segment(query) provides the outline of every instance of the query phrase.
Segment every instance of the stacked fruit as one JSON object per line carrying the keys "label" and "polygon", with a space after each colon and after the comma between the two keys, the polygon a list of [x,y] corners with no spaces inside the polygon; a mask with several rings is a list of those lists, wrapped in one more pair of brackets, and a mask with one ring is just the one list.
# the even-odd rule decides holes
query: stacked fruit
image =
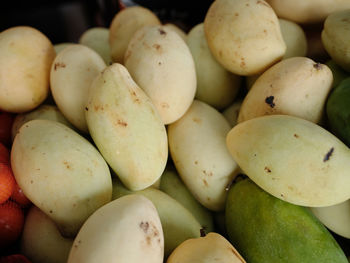
{"label": "stacked fruit", "polygon": [[[79,43],[62,43],[54,46],[47,37],[34,28],[24,26],[11,28],[0,33],[0,108],[3,112],[0,116],[0,177],[0,246],[8,250],[0,260],[10,262],[10,254],[22,254],[34,262],[146,262],[234,262],[263,263],[267,262],[344,263],[349,252],[339,245],[337,240],[350,238],[350,216],[349,212],[350,184],[349,114],[350,60],[349,51],[350,19],[349,2],[339,0],[337,6],[331,1],[319,3],[320,12],[306,15],[302,8],[309,9],[305,2],[293,1],[293,9],[280,1],[248,0],[216,0],[209,9],[203,22],[191,29],[188,34],[171,24],[164,25],[152,11],[138,6],[126,8],[115,16],[109,28],[91,28],[81,36]],[[309,56],[312,44],[299,23],[322,22],[321,57],[333,58],[325,64],[314,61],[318,57]],[[293,16],[285,10],[296,10]]]}

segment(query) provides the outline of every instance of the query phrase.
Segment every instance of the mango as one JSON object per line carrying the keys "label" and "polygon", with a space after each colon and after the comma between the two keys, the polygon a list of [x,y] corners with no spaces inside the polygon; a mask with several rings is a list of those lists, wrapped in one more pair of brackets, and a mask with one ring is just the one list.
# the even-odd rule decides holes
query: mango
{"label": "mango", "polygon": [[54,60],[51,68],[50,81],[52,95],[57,106],[65,117],[81,132],[88,133],[88,129],[85,117],[85,108],[87,101],[90,87],[93,81],[106,66],[105,63],[99,54],[89,47],[80,44],[76,44],[66,48],[57,55]]}
{"label": "mango", "polygon": [[202,227],[190,211],[189,211],[177,201],[165,193],[157,189],[149,188],[139,191],[131,191],[127,189],[116,179],[113,180],[113,200],[120,198],[123,196],[131,194],[141,195],[151,200],[156,208],[160,218],[164,235],[164,254],[166,259],[174,249],[180,244],[187,239],[199,237]]}
{"label": "mango", "polygon": [[91,86],[87,102],[85,106],[85,113],[88,129],[93,140],[104,158],[124,184],[131,190],[140,190],[146,188],[156,182],[164,171],[168,156],[168,144],[166,130],[164,125],[155,107],[150,99],[138,85],[134,82],[126,68],[122,64],[114,63],[103,71],[94,81]]}
{"label": "mango", "polygon": [[332,72],[326,65],[314,62],[313,60],[305,57],[292,57],[281,61],[270,68],[260,75],[244,98],[240,110],[238,118],[238,122],[242,122],[259,116],[275,114],[283,114],[296,116],[316,123],[320,122],[324,113],[324,109],[327,97],[332,87]]}
{"label": "mango", "polygon": [[161,23],[159,19],[151,10],[141,6],[131,6],[117,13],[113,18],[110,25],[109,30],[109,40],[111,55],[113,62],[124,63],[124,56],[130,40],[132,38],[136,31],[144,26],[155,25],[160,25]]}
{"label": "mango", "polygon": [[332,92],[327,101],[326,108],[327,115],[328,119],[328,123],[331,131],[348,146],[350,147],[350,107],[349,103],[350,97],[350,76],[341,82]]}
{"label": "mango", "polygon": [[226,263],[244,263],[246,262],[228,240],[218,233],[212,232],[205,236],[194,239],[190,239],[185,241],[178,246],[172,253],[166,262],[169,263],[194,263],[192,262],[211,263],[217,262]]}
{"label": "mango", "polygon": [[274,196],[288,202],[298,205],[317,207],[328,206],[343,202],[350,198],[350,178],[347,173],[350,169],[350,149],[335,136],[320,126],[309,121],[297,117],[285,115],[270,115],[252,119],[234,126],[227,136],[227,146],[231,154],[244,173],[263,189]]}
{"label": "mango", "polygon": [[274,197],[261,189],[249,179],[245,179],[238,182],[231,187],[229,191],[226,206],[226,226],[228,233],[229,239],[241,254],[246,261],[250,263],[269,263],[273,262],[286,263],[346,263],[347,259],[343,251],[329,232],[312,214],[307,208],[291,204]]}
{"label": "mango", "polygon": [[148,263],[163,263],[164,241],[162,226],[157,211],[152,202],[143,196],[135,195],[128,195],[110,202],[99,209],[88,218],[80,230],[75,239],[69,255],[67,263],[75,263],[80,262],[89,263],[102,262],[106,263],[119,262],[137,263],[141,262]]}
{"label": "mango", "polygon": [[49,81],[51,65],[56,55],[54,48],[51,42],[43,33],[32,27],[26,26],[16,26],[0,32],[0,109],[9,112],[20,113],[32,110],[39,106],[45,100],[48,95],[49,89]]}
{"label": "mango", "polygon": [[124,64],[137,84],[149,97],[152,101],[160,115],[164,124],[169,124],[179,119],[189,108],[195,96],[197,80],[194,61],[190,51],[184,40],[174,31],[163,26],[148,26],[140,29],[134,34],[130,41],[124,57]]}
{"label": "mango", "polygon": [[187,188],[175,170],[171,168],[167,168],[164,172],[161,177],[160,185],[159,189],[167,194],[176,200],[180,203],[189,211],[194,215],[197,220],[202,226],[206,233],[213,232],[214,228],[213,217],[212,212],[207,209],[198,202]]}
{"label": "mango", "polygon": [[27,214],[20,241],[20,252],[34,263],[38,263],[42,262],[49,263],[66,263],[68,258],[69,253],[73,243],[73,238],[65,238],[62,236],[54,222],[43,212],[40,209],[33,205],[29,210]]}
{"label": "mango", "polygon": [[266,1],[262,0],[217,0],[212,3],[205,17],[204,24],[204,29],[210,50],[217,61],[225,68],[234,74],[246,76],[260,74],[272,65],[282,59],[286,50],[286,45],[282,36],[278,19],[274,11]]}
{"label": "mango", "polygon": [[225,140],[228,133],[231,127],[223,115],[211,106],[196,99],[192,104],[190,108],[182,118],[168,126],[169,147],[171,156],[177,171],[186,186],[197,200],[205,207],[212,211],[220,211],[224,209],[227,191],[225,190],[227,186],[237,174],[238,166],[228,151]]}
{"label": "mango", "polygon": [[60,122],[48,120],[31,120],[21,127],[14,140],[11,153],[11,165],[16,181],[27,197],[40,209],[53,220],[64,237],[74,237],[87,218],[97,209],[111,200],[112,192],[112,183],[109,168],[102,156],[92,144],[76,132]]}

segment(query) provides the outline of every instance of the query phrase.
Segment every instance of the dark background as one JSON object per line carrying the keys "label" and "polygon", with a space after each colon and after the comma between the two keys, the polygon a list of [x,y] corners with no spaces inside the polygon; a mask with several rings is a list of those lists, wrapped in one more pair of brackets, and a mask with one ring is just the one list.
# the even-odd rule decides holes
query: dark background
{"label": "dark background", "polygon": [[[118,0],[62,0],[58,1],[42,0],[32,0],[28,1],[7,1],[6,5],[2,5],[0,9],[0,32],[13,26],[25,25],[34,27],[43,33],[55,44],[65,42],[77,42],[82,33],[89,28],[97,26],[108,27],[116,13],[120,10],[120,5]],[[195,25],[202,22],[209,7],[213,0],[202,0],[197,3],[189,1],[179,0],[175,1],[155,0],[123,0],[123,4],[127,6],[138,4],[151,9],[160,19],[163,23],[170,22],[174,23],[187,32]]]}

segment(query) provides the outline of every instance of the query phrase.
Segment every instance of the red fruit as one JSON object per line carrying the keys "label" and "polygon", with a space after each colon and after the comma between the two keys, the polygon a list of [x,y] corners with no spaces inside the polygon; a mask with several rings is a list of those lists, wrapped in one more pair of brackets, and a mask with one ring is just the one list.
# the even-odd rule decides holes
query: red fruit
{"label": "red fruit", "polygon": [[1,143],[0,144],[0,163],[2,163],[9,164],[10,162],[10,154],[8,149]]}
{"label": "red fruit", "polygon": [[0,111],[0,142],[8,146],[11,144],[11,131],[14,118],[15,115],[7,112]]}
{"label": "red fruit", "polygon": [[0,258],[0,263],[31,263],[24,255],[18,254],[14,254],[16,255],[11,255],[3,257]]}
{"label": "red fruit", "polygon": [[0,247],[8,247],[14,243],[20,236],[22,232],[24,223],[24,214],[20,206],[14,202],[10,200],[0,205]]}
{"label": "red fruit", "polygon": [[23,207],[26,207],[30,205],[31,203],[31,202],[25,195],[22,190],[17,183],[16,181],[15,184],[14,189],[11,196],[11,198],[12,200],[19,204]]}
{"label": "red fruit", "polygon": [[13,192],[15,187],[15,179],[12,173],[12,171],[8,164],[0,163],[0,204],[4,203],[5,201],[9,199]]}

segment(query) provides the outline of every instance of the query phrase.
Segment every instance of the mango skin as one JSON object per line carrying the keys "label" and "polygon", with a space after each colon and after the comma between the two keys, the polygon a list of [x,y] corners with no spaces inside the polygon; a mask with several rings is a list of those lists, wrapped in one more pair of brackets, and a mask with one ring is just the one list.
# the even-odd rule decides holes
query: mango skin
{"label": "mango skin", "polygon": [[270,195],[257,186],[249,179],[245,179],[233,185],[229,191],[226,206],[226,226],[228,233],[229,239],[248,263],[269,263],[273,262],[284,263],[347,263],[347,258],[335,240],[325,227],[313,216],[307,208],[291,204],[278,199]]}
{"label": "mango skin", "polygon": [[347,173],[350,169],[350,149],[335,136],[318,125],[303,119],[286,115],[270,115],[252,119],[236,125],[228,134],[226,140],[229,151],[243,172],[262,188],[276,197],[293,204],[312,207],[320,207],[334,205],[350,198],[350,178]]}
{"label": "mango skin", "polygon": [[327,100],[326,109],[330,130],[340,139],[348,146],[350,147],[350,106],[349,102],[350,98],[350,77],[342,81],[333,91]]}

